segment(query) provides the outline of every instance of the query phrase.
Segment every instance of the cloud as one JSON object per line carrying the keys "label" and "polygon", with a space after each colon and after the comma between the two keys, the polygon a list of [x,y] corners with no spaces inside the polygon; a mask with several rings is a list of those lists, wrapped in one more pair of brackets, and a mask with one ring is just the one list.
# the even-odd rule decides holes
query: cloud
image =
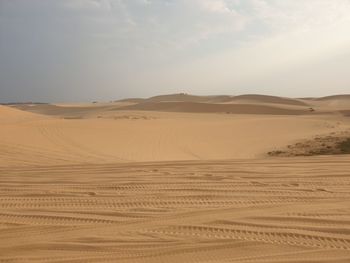
{"label": "cloud", "polygon": [[64,1],[63,2],[63,6],[67,8],[74,9],[79,9],[79,10],[83,9],[96,8],[101,7],[102,3],[102,1],[96,0],[66,0]]}
{"label": "cloud", "polygon": [[[311,72],[313,82],[322,68],[322,80],[316,86],[325,83],[346,83],[348,77],[344,76],[343,81],[334,80],[336,74],[327,76],[326,68],[307,66],[326,61],[334,61],[343,54],[350,53],[350,0],[310,0],[306,1],[286,0],[281,1],[275,0],[64,0],[60,1],[22,0],[0,1],[0,84],[12,94],[24,87],[37,93],[50,94],[47,90],[49,86],[75,87],[82,90],[89,90],[92,97],[100,92],[126,95],[132,91],[135,96],[142,91],[143,95],[168,92],[164,87],[172,88],[174,92],[179,87],[189,86],[194,93],[212,90],[213,86],[223,93],[230,93],[232,87],[242,90],[265,83],[275,86],[282,81],[279,75],[296,77],[291,72],[298,72],[297,68],[305,68]],[[350,66],[350,62],[343,61],[336,66],[339,72],[345,72]],[[305,73],[297,85],[307,87],[311,81]],[[45,81],[39,77],[45,74]],[[99,91],[95,86],[103,86]],[[67,98],[70,92],[67,87]]]}
{"label": "cloud", "polygon": [[223,0],[198,0],[197,2],[201,8],[202,8],[206,11],[217,13],[224,13],[231,12],[231,11],[228,7],[226,2]]}
{"label": "cloud", "polygon": [[350,1],[346,0],[319,0],[297,1],[288,0],[282,1],[255,0],[251,0],[252,8],[254,11],[253,15],[258,19],[266,23],[271,27],[277,30],[278,29],[286,31],[295,30],[313,31],[317,28],[327,27],[339,23],[341,23],[349,19],[348,13],[350,8]]}
{"label": "cloud", "polygon": [[[269,85],[276,88],[275,82],[281,84],[280,74],[286,77],[285,81],[288,82],[288,76],[295,78],[292,72],[296,72],[298,68],[306,68],[310,74],[304,74],[297,83],[296,89],[300,94],[307,91],[312,79],[314,87],[326,89],[325,83],[341,83],[343,89],[347,79],[346,74],[342,74],[341,81],[338,74],[328,67],[329,75],[325,69],[322,70],[322,81],[317,82],[317,72],[321,72],[319,65],[313,69],[310,65],[332,61],[337,57],[350,53],[350,20],[348,14],[350,10],[350,2],[345,0],[329,1],[325,0],[293,1],[270,1],[256,0],[252,1],[246,0],[245,9],[239,8],[243,1],[236,1],[236,12],[247,21],[241,31],[225,30],[225,23],[214,24],[207,36],[196,35],[194,42],[199,49],[205,46],[205,42],[209,41],[210,35],[216,32],[225,36],[228,41],[235,41],[238,34],[241,44],[218,49],[214,52],[208,52],[197,57],[192,57],[190,61],[185,60],[174,65],[157,69],[144,76],[148,83],[155,85],[176,87],[189,86],[198,92],[205,90],[212,91],[214,87],[222,91],[237,88],[259,87],[268,81]],[[343,61],[336,69],[342,73],[350,64]],[[220,39],[219,35],[214,35],[217,44],[219,47]],[[209,15],[204,18],[210,20]]]}

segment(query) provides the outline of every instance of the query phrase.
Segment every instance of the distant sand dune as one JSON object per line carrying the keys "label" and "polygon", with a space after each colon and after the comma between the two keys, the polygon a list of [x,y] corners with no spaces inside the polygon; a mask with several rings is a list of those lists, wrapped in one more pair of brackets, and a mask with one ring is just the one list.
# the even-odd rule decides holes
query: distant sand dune
{"label": "distant sand dune", "polygon": [[299,115],[306,114],[310,113],[308,108],[304,109],[291,109],[281,108],[264,105],[240,104],[219,104],[209,103],[187,102],[151,102],[147,103],[141,103],[134,105],[126,106],[117,109],[122,110],[140,110],[155,111],[178,112],[203,113],[223,113],[246,114],[256,114],[279,115]]}
{"label": "distant sand dune", "polygon": [[335,95],[329,96],[318,98],[317,98],[314,100],[320,101],[324,101],[341,100],[346,100],[350,102],[350,94],[346,94],[342,95]]}
{"label": "distant sand dune", "polygon": [[205,96],[198,96],[185,94],[181,93],[182,94],[177,94],[163,95],[155,96],[144,100],[143,102],[204,102],[208,101],[209,97]]}
{"label": "distant sand dune", "polygon": [[295,99],[286,98],[274,96],[262,95],[253,94],[234,96],[223,95],[209,96],[198,96],[181,93],[177,94],[163,95],[157,96],[146,99],[134,99],[119,100],[121,101],[125,101],[138,103],[161,102],[191,102],[214,103],[219,103],[238,102],[247,103],[247,102],[251,103],[276,104],[280,104],[300,106],[308,106],[308,103],[301,100]]}
{"label": "distant sand dune", "polygon": [[317,106],[321,108],[325,108],[337,110],[350,110],[350,95],[333,95],[335,96],[331,96],[313,99],[312,103]]}
{"label": "distant sand dune", "polygon": [[212,96],[198,96],[181,93],[179,94],[161,95],[145,99],[131,98],[108,103],[72,104],[59,104],[55,105],[51,104],[18,104],[12,106],[19,109],[35,113],[66,118],[85,118],[110,115],[115,110],[133,110],[152,111],[175,112],[202,113],[221,113],[244,114],[286,115],[297,115],[333,112],[350,110],[350,95],[340,95],[321,98],[303,99],[295,99],[272,96],[251,94],[235,96],[222,95]]}
{"label": "distant sand dune", "polygon": [[295,99],[286,98],[273,96],[261,95],[257,95],[251,94],[253,95],[244,95],[236,96],[231,99],[231,101],[236,102],[245,102],[260,103],[277,104],[281,104],[299,106],[309,106],[309,104],[303,101]]}

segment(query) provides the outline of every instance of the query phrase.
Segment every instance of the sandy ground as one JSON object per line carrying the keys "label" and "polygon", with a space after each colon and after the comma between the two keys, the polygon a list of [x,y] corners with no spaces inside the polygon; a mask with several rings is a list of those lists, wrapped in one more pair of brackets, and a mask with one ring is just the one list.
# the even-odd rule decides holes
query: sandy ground
{"label": "sandy ground", "polygon": [[[350,109],[347,95],[318,99],[291,99],[251,95],[238,97],[222,96],[200,97],[181,94],[113,103],[0,106],[0,262],[350,262],[350,157],[346,155],[314,157],[273,158],[268,156],[268,152],[312,137],[349,131],[350,119],[343,113]],[[226,104],[234,106],[227,112]]]}
{"label": "sandy ground", "polygon": [[350,262],[350,179],[349,175],[350,165],[348,157],[313,157],[308,159],[283,159],[244,161],[217,161],[126,164],[29,167],[1,169],[0,208],[0,262],[345,262]]}

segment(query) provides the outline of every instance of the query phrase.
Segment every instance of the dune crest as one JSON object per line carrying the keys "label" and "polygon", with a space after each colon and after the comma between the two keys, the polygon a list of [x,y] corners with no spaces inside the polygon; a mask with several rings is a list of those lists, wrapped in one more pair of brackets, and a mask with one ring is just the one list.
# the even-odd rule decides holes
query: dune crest
{"label": "dune crest", "polygon": [[12,107],[0,105],[0,124],[11,123],[22,121],[28,121],[44,119],[47,118],[34,113],[20,110]]}

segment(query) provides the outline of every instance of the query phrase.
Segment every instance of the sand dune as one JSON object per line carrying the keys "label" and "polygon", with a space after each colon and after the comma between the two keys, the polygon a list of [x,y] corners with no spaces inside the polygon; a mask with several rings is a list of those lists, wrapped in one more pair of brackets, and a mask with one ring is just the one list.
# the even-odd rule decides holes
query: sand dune
{"label": "sand dune", "polygon": [[24,111],[19,110],[15,108],[0,105],[0,116],[1,120],[21,119],[22,118],[29,118],[34,116],[34,114]]}
{"label": "sand dune", "polygon": [[232,96],[223,96],[201,97],[185,95],[150,98],[151,100],[106,103],[66,104],[53,105],[36,104],[0,106],[0,262],[204,262],[208,263],[237,262],[263,263],[350,262],[349,156],[344,155],[316,157],[281,158],[269,157],[267,153],[319,136],[343,134],[350,130],[350,120],[347,105],[307,99],[307,105],[296,105],[295,100],[249,96],[231,100]]}
{"label": "sand dune", "polygon": [[182,93],[178,94],[163,95],[157,96],[146,99],[138,99],[133,98],[119,101],[126,102],[142,103],[157,102],[191,102],[214,103],[218,103],[239,102],[243,103],[274,104],[280,104],[300,106],[308,106],[308,103],[302,100],[298,99],[285,98],[281,97],[264,95],[252,94],[233,96],[226,95],[206,96],[198,96]]}
{"label": "sand dune", "polygon": [[341,100],[345,100],[350,101],[350,94],[346,94],[342,95],[335,95],[318,98],[317,98],[314,100],[320,101],[324,101]]}
{"label": "sand dune", "polygon": [[[278,150],[301,139],[348,129],[350,125],[350,119],[336,115],[322,115],[311,112],[307,109],[283,108],[252,104],[227,104],[184,102],[154,102],[134,104],[127,106],[123,103],[114,103],[82,105],[67,105],[63,106],[53,105],[17,105],[21,110],[2,106],[2,124],[9,123],[20,119],[14,125],[3,125],[0,131],[0,149],[4,153],[0,161],[0,165],[37,165],[48,164],[57,165],[69,163],[102,163],[146,161],[195,160],[254,158],[263,156],[270,151]],[[34,114],[22,110],[28,110],[42,114]]]}
{"label": "sand dune", "polygon": [[199,102],[216,103],[220,103],[229,101],[232,97],[233,96],[225,95],[203,96],[199,96],[182,93],[178,93],[180,94],[175,94],[161,95],[152,97],[145,99],[138,99],[134,98],[123,100],[118,101],[121,102],[126,102],[124,101],[137,103],[162,102]]}
{"label": "sand dune", "polygon": [[311,103],[320,108],[325,108],[323,109],[329,108],[327,109],[332,109],[337,110],[335,109],[342,110],[350,110],[350,95],[333,95],[335,96],[331,96],[313,99]]}
{"label": "sand dune", "polygon": [[256,103],[277,104],[285,105],[304,106],[309,106],[309,104],[301,100],[273,96],[261,95],[257,95],[253,94],[251,95],[242,95],[233,97],[230,101],[235,102],[248,103],[246,102]]}
{"label": "sand dune", "polygon": [[2,125],[0,132],[0,148],[4,154],[0,160],[0,165],[13,165],[83,163],[127,162],[136,161],[158,161],[181,160],[216,159],[251,158],[262,156],[269,151],[282,147],[299,139],[319,134],[326,134],[330,132],[349,128],[349,122],[343,121],[340,116],[330,120],[326,117],[314,116],[235,115],[231,114],[198,114],[116,111],[113,116],[107,118],[65,119],[47,116],[34,122],[21,122],[10,125]]}
{"label": "sand dune", "polygon": [[87,104],[89,103],[81,104],[82,103],[76,104],[33,104],[35,105],[27,104],[20,104],[12,106],[21,110],[39,114],[59,117],[72,118],[86,118],[92,116],[96,116],[112,109],[116,109],[119,107],[130,105],[130,103],[124,102],[120,102],[118,103],[105,103]]}
{"label": "sand dune", "polygon": [[248,95],[230,96],[226,95],[208,96],[195,96],[182,93],[180,94],[174,94],[157,96],[146,99],[133,98],[107,103],[99,103],[59,104],[23,104],[13,105],[13,107],[23,110],[46,115],[69,118],[85,118],[109,115],[114,115],[109,112],[116,110],[151,111],[178,112],[201,113],[221,113],[244,114],[286,115],[296,115],[316,113],[326,113],[339,111],[350,110],[350,104],[347,95],[334,96],[316,99],[295,99],[263,95]]}
{"label": "sand dune", "polygon": [[142,102],[204,102],[208,101],[209,98],[205,96],[198,96],[181,93],[179,94],[161,95],[152,97],[145,100]]}
{"label": "sand dune", "polygon": [[146,99],[138,98],[129,98],[127,99],[118,100],[115,102],[119,102],[134,103],[140,103],[144,101]]}
{"label": "sand dune", "polygon": [[256,114],[279,115],[298,115],[311,113],[308,108],[302,109],[290,109],[274,107],[265,105],[239,104],[219,104],[209,103],[187,102],[151,102],[149,103],[140,103],[135,105],[131,105],[119,108],[119,110],[132,110],[155,111],[178,112],[203,113],[223,113],[246,114]]}
{"label": "sand dune", "polygon": [[11,107],[5,106],[0,105],[0,125],[11,123],[25,122],[42,119],[45,119],[45,117],[40,115],[16,109]]}

